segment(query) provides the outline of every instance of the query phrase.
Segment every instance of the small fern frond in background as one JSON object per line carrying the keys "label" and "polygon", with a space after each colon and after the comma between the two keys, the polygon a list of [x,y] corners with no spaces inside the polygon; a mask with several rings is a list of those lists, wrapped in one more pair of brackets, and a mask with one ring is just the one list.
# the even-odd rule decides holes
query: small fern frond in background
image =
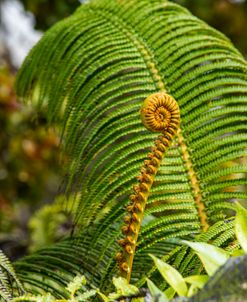
{"label": "small fern frond in background", "polygon": [[0,249],[0,297],[1,297],[3,301],[9,301],[15,296],[19,295],[24,292],[23,286],[22,285],[18,278],[12,265],[9,260],[4,253]]}

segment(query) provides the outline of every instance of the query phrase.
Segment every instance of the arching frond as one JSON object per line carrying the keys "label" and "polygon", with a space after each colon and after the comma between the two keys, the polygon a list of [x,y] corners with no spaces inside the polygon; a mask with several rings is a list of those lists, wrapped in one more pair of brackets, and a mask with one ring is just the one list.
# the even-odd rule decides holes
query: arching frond
{"label": "arching frond", "polygon": [[[133,281],[142,280],[144,274],[153,268],[148,264],[145,273],[141,264],[151,250],[171,256],[171,260],[185,273],[196,260],[184,250],[182,255],[178,246],[180,238],[202,238],[214,240],[217,245],[229,246],[234,237],[231,222],[227,222],[234,211],[233,201],[246,199],[246,154],[247,126],[246,122],[247,80],[247,63],[226,37],[193,16],[185,9],[168,1],[160,0],[92,0],[80,7],[73,16],[59,23],[47,32],[27,58],[18,76],[17,93],[25,99],[33,101],[45,108],[49,119],[60,122],[63,129],[63,144],[71,159],[68,165],[68,190],[77,188],[82,195],[75,211],[75,222],[81,226],[81,236],[85,236],[82,250],[77,251],[84,261],[101,263],[101,269],[93,264],[85,269],[95,276],[95,282],[103,287],[114,266],[113,252],[116,248],[116,238],[121,237],[120,228],[125,206],[133,186],[156,136],[144,129],[139,116],[139,111],[144,99],[152,93],[166,90],[179,103],[181,117],[180,130],[160,167],[151,190],[139,239],[133,274]],[[48,261],[46,277],[51,276],[51,272],[60,265],[48,254],[53,252],[53,247],[45,252],[22,261],[16,266],[20,275],[37,288],[46,284],[41,277],[32,281],[25,270],[25,263],[31,261],[38,277],[40,270],[39,262],[45,256]],[[71,263],[69,259],[76,256],[69,253],[66,246],[66,255],[60,260]],[[88,236],[85,228],[92,225],[92,231]],[[58,277],[57,282],[64,282]]]}

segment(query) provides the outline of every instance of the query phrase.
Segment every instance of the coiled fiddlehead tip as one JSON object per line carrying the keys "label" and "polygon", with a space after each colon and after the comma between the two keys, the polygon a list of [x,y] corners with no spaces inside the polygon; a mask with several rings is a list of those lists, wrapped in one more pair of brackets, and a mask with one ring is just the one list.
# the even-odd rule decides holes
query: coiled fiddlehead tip
{"label": "coiled fiddlehead tip", "polygon": [[163,133],[170,130],[174,130],[171,132],[176,132],[180,121],[180,116],[179,107],[177,103],[173,97],[164,92],[159,92],[151,95],[146,98],[141,109],[141,118],[144,125],[147,129],[153,132],[159,132]]}

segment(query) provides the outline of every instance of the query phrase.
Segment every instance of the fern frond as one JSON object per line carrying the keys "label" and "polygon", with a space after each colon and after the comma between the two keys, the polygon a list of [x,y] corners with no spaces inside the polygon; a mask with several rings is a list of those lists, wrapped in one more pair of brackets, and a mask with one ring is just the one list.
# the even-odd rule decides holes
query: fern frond
{"label": "fern frond", "polygon": [[[77,254],[94,264],[85,267],[85,271],[92,270],[97,284],[104,287],[107,279],[115,269],[112,253],[116,250],[116,238],[120,237],[120,225],[132,186],[136,184],[135,177],[139,175],[142,164],[146,158],[155,136],[144,129],[139,118],[139,112],[142,102],[148,95],[165,90],[179,103],[181,122],[179,131],[158,171],[152,187],[138,242],[133,274],[133,281],[140,280],[144,273],[140,259],[146,259],[148,251],[157,249],[157,253],[162,251],[171,256],[169,261],[179,266],[182,273],[187,273],[196,262],[192,255],[184,251],[183,262],[177,248],[180,238],[194,240],[204,235],[206,240],[215,240],[215,244],[226,246],[234,239],[231,223],[225,223],[232,215],[233,201],[247,198],[245,190],[247,169],[246,154],[247,125],[246,121],[247,81],[247,63],[226,37],[191,15],[187,10],[168,1],[158,0],[92,0],[80,7],[73,16],[59,23],[47,32],[27,58],[19,73],[16,87],[19,95],[46,108],[48,118],[62,124],[64,149],[71,155],[68,167],[68,191],[72,189],[81,192],[80,200],[75,210],[75,222],[80,225],[82,235],[85,239]],[[20,275],[37,287],[45,286],[46,281],[39,283],[40,265],[35,267],[36,261],[40,262],[43,255],[31,258],[38,279],[34,282],[26,273],[25,260],[16,266]],[[49,257],[49,271],[40,274],[49,279],[52,271],[61,263]],[[95,271],[95,257],[99,257],[99,271]],[[84,232],[89,225],[92,231],[89,235]],[[68,254],[63,261],[75,256]],[[216,224],[223,228],[219,234]],[[81,270],[76,264],[74,270]],[[198,263],[196,270],[202,269]],[[102,249],[102,243],[108,247]],[[152,269],[147,265],[147,272]]]}
{"label": "fern frond", "polygon": [[17,276],[13,267],[11,263],[4,253],[0,249],[0,295],[4,301],[9,301],[15,296],[19,294],[24,293],[24,290],[22,285]]}

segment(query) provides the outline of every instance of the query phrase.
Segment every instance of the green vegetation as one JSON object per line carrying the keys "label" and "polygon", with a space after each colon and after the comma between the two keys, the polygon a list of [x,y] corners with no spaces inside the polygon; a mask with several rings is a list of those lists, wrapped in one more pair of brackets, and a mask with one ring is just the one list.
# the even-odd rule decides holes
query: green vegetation
{"label": "green vegetation", "polygon": [[147,278],[147,284],[149,291],[140,289],[128,283],[126,279],[121,277],[112,279],[115,287],[115,291],[107,296],[101,292],[98,288],[88,288],[87,281],[85,276],[77,275],[65,288],[69,295],[68,299],[57,299],[50,293],[44,293],[41,295],[36,295],[29,293],[24,294],[12,299],[9,290],[9,285],[10,281],[6,278],[6,271],[13,278],[17,286],[16,290],[24,291],[11,265],[5,256],[1,253],[1,260],[2,268],[0,276],[1,281],[0,295],[7,301],[11,299],[12,302],[23,301],[45,301],[60,302],[58,301],[71,302],[88,301],[97,297],[102,301],[107,302],[122,301],[126,299],[130,299],[137,302],[143,302],[147,301],[154,302],[167,302],[172,301],[173,296],[177,293],[181,298],[175,301],[187,302],[202,301],[240,301],[245,301],[247,294],[245,286],[247,278],[246,267],[247,267],[246,256],[240,256],[246,252],[247,236],[247,210],[237,204],[237,213],[235,221],[235,228],[236,236],[240,244],[243,249],[237,251],[237,256],[231,255],[224,250],[207,243],[193,242],[183,241],[183,243],[191,247],[201,260],[207,274],[194,275],[184,278],[176,269],[152,255],[156,267],[159,271],[161,275],[170,287],[163,293],[152,281]]}
{"label": "green vegetation", "polygon": [[[230,256],[243,254],[240,245],[246,253],[246,210],[239,205],[247,200],[246,183],[246,139],[247,64],[243,57],[225,36],[190,14],[188,10],[172,2],[161,0],[92,0],[82,6],[70,17],[58,23],[48,31],[26,59],[18,75],[16,89],[20,98],[27,102],[31,101],[39,111],[43,111],[49,123],[57,126],[60,131],[64,158],[64,184],[68,198],[40,210],[32,221],[34,250],[39,250],[13,263],[19,282],[24,286],[27,295],[15,301],[106,301],[123,300],[128,296],[135,296],[136,301],[152,301],[149,293],[138,289],[148,287],[153,296],[153,301],[168,301],[178,294],[181,301],[213,301],[222,301],[234,301],[235,297],[247,299],[243,283],[247,278],[243,271],[245,256],[234,258]],[[155,93],[169,95],[177,101],[180,111],[180,125],[174,140],[175,129],[173,116],[163,103],[156,107],[155,118],[167,125],[160,136],[150,132],[143,126],[139,112],[145,99]],[[116,278],[120,272],[123,277],[127,272],[131,285],[123,278]],[[223,281],[227,284],[234,277],[233,286],[225,287]],[[202,289],[208,278],[207,274],[211,276],[208,284]],[[128,258],[134,258],[133,268]],[[43,239],[35,241],[38,236]]]}
{"label": "green vegetation", "polygon": [[[247,1],[221,0],[174,0],[172,1],[185,7],[197,17],[207,22],[208,24],[226,34],[233,42],[236,47],[245,55],[247,54],[247,37],[246,33],[247,21]],[[32,12],[35,16],[36,22],[36,28],[44,30],[50,27],[58,21],[72,14],[74,11],[80,4],[79,0],[56,0],[52,1],[48,0],[20,0],[24,5],[27,10]]]}

